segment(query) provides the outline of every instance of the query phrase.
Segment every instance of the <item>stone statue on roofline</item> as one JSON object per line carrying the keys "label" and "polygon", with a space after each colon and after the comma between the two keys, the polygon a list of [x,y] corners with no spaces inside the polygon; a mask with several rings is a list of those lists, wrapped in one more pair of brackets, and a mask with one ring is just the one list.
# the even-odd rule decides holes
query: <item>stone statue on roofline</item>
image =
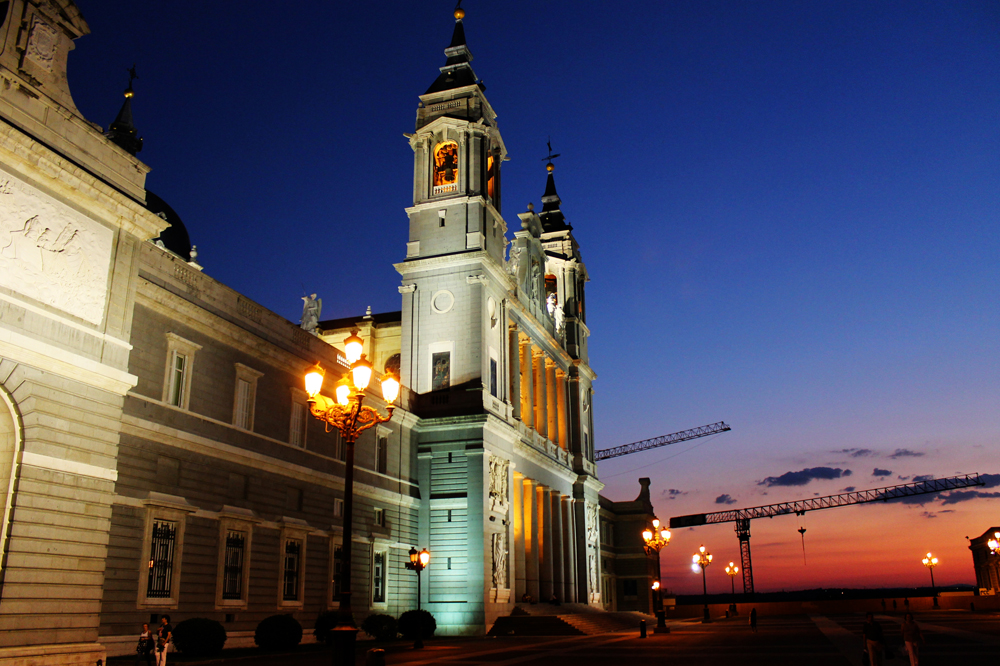
{"label": "stone statue on roofline", "polygon": [[320,318],[322,305],[322,300],[317,298],[317,294],[314,293],[309,296],[302,296],[304,303],[300,327],[304,330],[314,335],[318,335],[318,323]]}

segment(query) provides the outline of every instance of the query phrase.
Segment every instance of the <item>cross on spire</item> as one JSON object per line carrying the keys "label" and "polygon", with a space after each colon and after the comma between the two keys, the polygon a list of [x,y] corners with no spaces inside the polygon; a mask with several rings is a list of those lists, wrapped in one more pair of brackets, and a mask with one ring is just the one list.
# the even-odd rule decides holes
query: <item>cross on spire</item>
{"label": "cross on spire", "polygon": [[557,158],[561,155],[552,153],[551,139],[550,136],[547,142],[548,153],[547,156],[542,158],[542,161],[547,161],[551,165],[553,159]]}

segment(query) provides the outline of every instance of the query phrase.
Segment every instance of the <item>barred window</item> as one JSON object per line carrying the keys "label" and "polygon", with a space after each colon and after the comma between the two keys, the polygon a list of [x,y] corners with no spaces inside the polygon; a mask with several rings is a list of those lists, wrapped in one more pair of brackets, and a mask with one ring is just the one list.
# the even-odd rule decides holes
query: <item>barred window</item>
{"label": "barred window", "polygon": [[146,598],[169,598],[171,594],[174,553],[176,538],[176,523],[160,520],[154,520],[151,541],[147,590]]}
{"label": "barred window", "polygon": [[305,443],[306,417],[306,405],[296,400],[292,402],[291,409],[290,438],[289,442],[292,446],[303,447]]}
{"label": "barred window", "polygon": [[299,592],[301,541],[292,539],[288,539],[285,543],[283,574],[283,599],[286,601],[299,601]]}
{"label": "barred window", "polygon": [[384,603],[386,599],[386,555],[385,551],[375,551],[373,555],[373,562],[372,603]]}
{"label": "barred window", "polygon": [[237,600],[242,599],[243,591],[243,574],[245,554],[246,533],[239,531],[229,531],[226,538],[225,557],[223,567],[222,598],[228,600]]}
{"label": "barred window", "polygon": [[341,587],[342,557],[342,547],[338,545],[334,548],[333,573],[332,600],[336,602],[340,600],[342,588]]}

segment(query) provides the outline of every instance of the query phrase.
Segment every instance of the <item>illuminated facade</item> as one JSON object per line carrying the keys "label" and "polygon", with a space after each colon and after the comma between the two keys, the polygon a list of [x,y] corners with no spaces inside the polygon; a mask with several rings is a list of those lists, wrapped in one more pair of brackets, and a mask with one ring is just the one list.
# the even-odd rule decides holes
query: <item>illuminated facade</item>
{"label": "illuminated facade", "polygon": [[344,446],[309,415],[301,380],[307,367],[320,361],[334,380],[346,371],[339,345],[355,325],[377,370],[397,368],[406,387],[392,420],[368,431],[357,442],[352,583],[357,613],[401,613],[416,605],[416,578],[404,568],[413,544],[431,550],[421,605],[436,614],[440,633],[480,634],[523,598],[609,606],[602,594],[599,490],[593,453],[592,387],[584,293],[588,275],[549,170],[540,211],[521,212],[511,241],[501,210],[501,167],[507,154],[491,107],[471,67],[460,16],[438,80],[421,96],[413,135],[414,193],[400,275],[401,311],[323,323],[318,338],[203,273],[178,214],[144,186],[148,169],[136,156],[143,145],[131,120],[132,89],[107,133],[81,117],[69,94],[65,62],[73,40],[89,32],[71,0],[14,0],[4,4],[0,152],[0,483],[5,488],[0,593],[0,663],[88,663],[133,651],[137,625],[169,612],[174,622],[199,615],[224,622],[231,646],[248,645],[261,618],[292,612],[309,632],[317,614],[337,607],[343,510]]}

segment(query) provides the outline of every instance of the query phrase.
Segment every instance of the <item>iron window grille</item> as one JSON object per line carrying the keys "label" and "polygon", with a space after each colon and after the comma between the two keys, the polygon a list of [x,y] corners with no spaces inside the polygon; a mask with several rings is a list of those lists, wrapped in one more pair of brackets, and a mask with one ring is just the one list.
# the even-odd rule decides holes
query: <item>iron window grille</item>
{"label": "iron window grille", "polygon": [[381,551],[375,551],[373,558],[373,578],[372,599],[373,603],[385,603],[386,579],[385,572],[386,559],[385,552]]}
{"label": "iron window grille", "polygon": [[342,547],[338,545],[334,550],[333,575],[333,601],[340,601],[341,592],[342,553]]}
{"label": "iron window grille", "polygon": [[222,598],[226,600],[241,600],[243,591],[243,574],[246,537],[245,533],[237,531],[229,531],[226,538],[225,552],[223,572],[223,583]]}
{"label": "iron window grille", "polygon": [[283,577],[283,599],[286,601],[297,601],[299,596],[300,559],[301,549],[301,542],[294,540],[286,540],[285,547]]}
{"label": "iron window grille", "polygon": [[176,524],[167,521],[154,520],[150,550],[149,568],[146,598],[169,598],[171,594],[174,552],[176,539]]}

